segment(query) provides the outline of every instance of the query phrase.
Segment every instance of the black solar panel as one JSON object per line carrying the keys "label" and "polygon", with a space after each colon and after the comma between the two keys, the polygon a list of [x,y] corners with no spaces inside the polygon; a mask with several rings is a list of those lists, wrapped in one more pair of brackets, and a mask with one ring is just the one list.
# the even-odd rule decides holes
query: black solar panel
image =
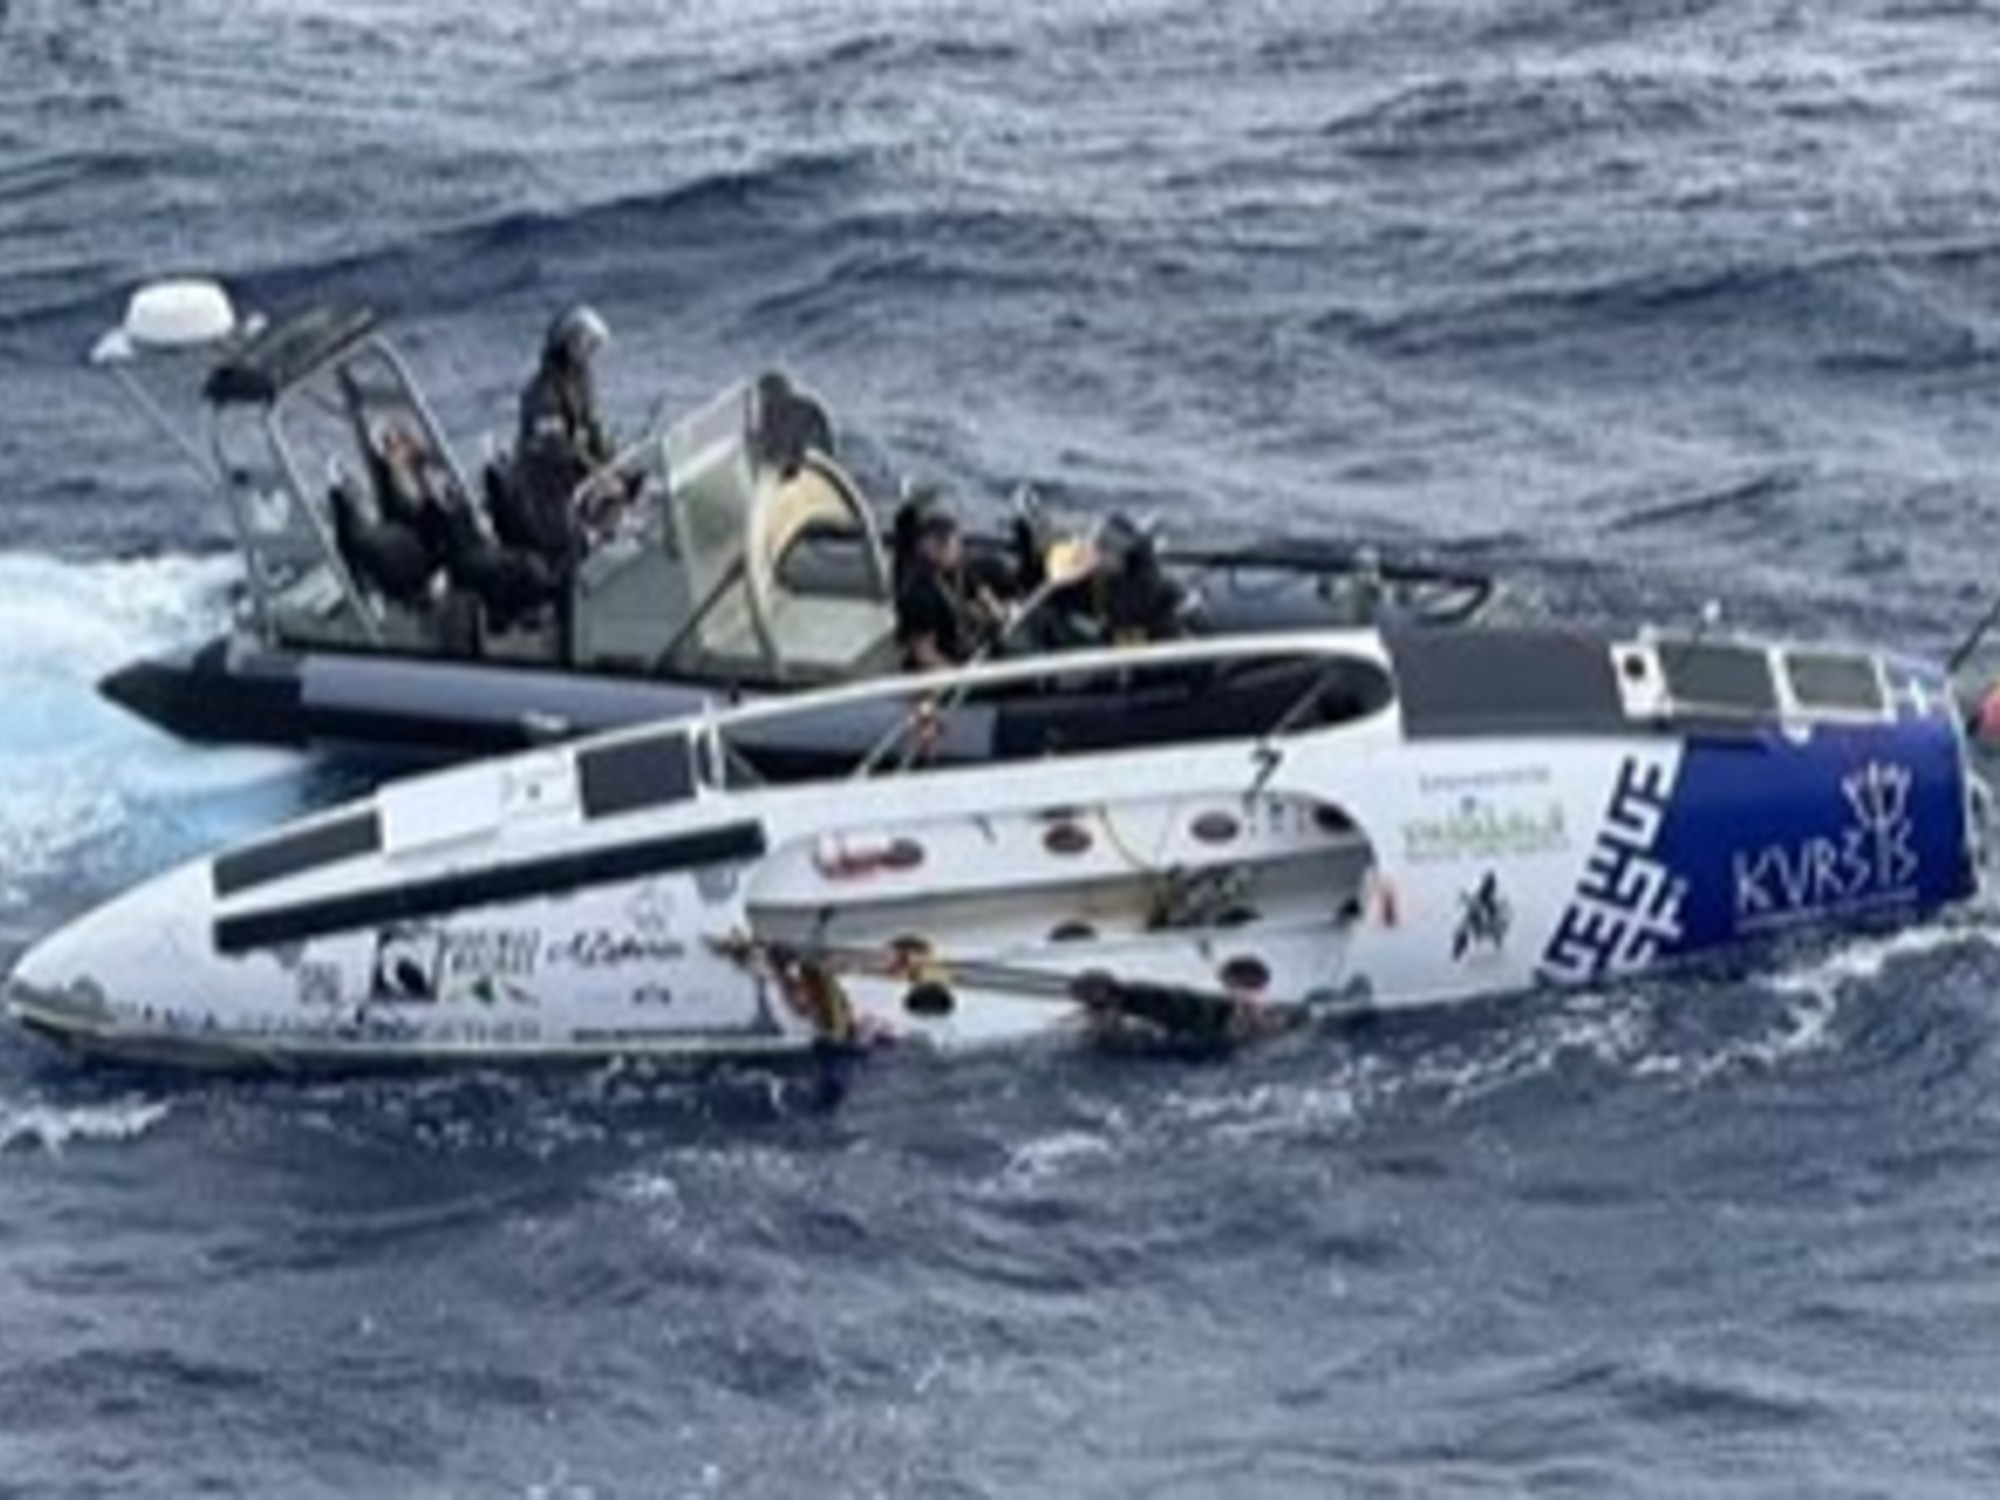
{"label": "black solar panel", "polygon": [[1794,651],[1786,653],[1785,668],[1794,698],[1802,708],[1867,713],[1881,713],[1885,705],[1882,684],[1873,660],[1867,656],[1821,652]]}
{"label": "black solar panel", "polygon": [[1414,737],[1475,735],[1495,732],[1610,733],[1629,730],[1612,662],[1610,643],[1603,635],[1546,630],[1440,629],[1388,633],[1386,637],[1396,672],[1406,731]]}
{"label": "black solar panel", "polygon": [[1656,650],[1675,706],[1728,710],[1734,713],[1773,715],[1778,711],[1777,689],[1768,654],[1764,650],[1731,644],[1696,642],[1662,642]]}
{"label": "black solar panel", "polygon": [[693,768],[687,738],[683,733],[669,733],[588,750],[577,755],[577,770],[581,801],[586,818],[596,819],[685,800],[694,794]]}

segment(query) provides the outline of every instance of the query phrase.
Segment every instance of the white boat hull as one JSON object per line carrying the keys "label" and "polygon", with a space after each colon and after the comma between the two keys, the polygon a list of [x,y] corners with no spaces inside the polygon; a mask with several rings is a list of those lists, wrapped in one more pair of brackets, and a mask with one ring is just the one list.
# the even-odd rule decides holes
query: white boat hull
{"label": "white boat hull", "polygon": [[[1762,732],[1413,735],[1393,704],[1332,723],[1184,743],[787,783],[723,786],[707,771],[731,725],[687,724],[449,770],[157,878],[51,936],[23,958],[6,992],[18,1020],[81,1049],[183,1062],[282,1067],[809,1056],[834,1041],[963,1050],[1080,1034],[1145,1013],[1104,1002],[1103,983],[1178,996],[1205,1016],[1341,1015],[1618,978],[1779,931],[1878,915],[1915,916],[1970,893],[1973,876],[1962,736],[1928,705],[1866,725],[1787,725]],[[838,982],[853,1013],[836,1028],[801,989],[801,966]],[[1378,637],[1352,632],[1325,641],[1364,663],[1386,660]],[[811,709],[765,705],[741,713],[748,725]]]}

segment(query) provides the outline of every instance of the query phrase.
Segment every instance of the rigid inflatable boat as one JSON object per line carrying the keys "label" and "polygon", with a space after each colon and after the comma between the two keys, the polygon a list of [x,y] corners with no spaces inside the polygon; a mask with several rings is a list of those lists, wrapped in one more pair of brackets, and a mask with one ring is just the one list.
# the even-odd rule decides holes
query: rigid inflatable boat
{"label": "rigid inflatable boat", "polygon": [[[319,306],[274,323],[242,319],[219,285],[195,280],[143,286],[93,354],[222,499],[244,567],[236,618],[213,640],[120,666],[99,687],[112,702],[184,739],[453,758],[510,749],[691,711],[708,702],[866,679],[895,668],[892,567],[878,511],[834,453],[833,426],[819,400],[776,374],[738,383],[682,417],[656,416],[613,463],[623,504],[594,476],[573,499],[578,525],[551,560],[499,454],[474,478],[458,459],[400,354],[367,310]],[[1435,624],[1470,620],[1488,603],[1492,580],[1467,569],[1379,558],[1369,549],[1283,541],[1246,546],[1161,548],[1161,563],[1187,603],[1186,628],[1204,634],[1363,624],[1380,616]],[[440,559],[386,519],[385,441],[400,443],[469,536],[477,566]],[[1011,533],[974,541],[988,555],[1014,547]]]}

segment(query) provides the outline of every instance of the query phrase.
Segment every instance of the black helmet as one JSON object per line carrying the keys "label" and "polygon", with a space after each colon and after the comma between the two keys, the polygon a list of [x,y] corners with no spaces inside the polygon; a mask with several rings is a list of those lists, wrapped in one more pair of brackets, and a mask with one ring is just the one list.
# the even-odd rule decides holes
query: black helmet
{"label": "black helmet", "polygon": [[1151,561],[1153,544],[1151,536],[1145,528],[1123,512],[1113,512],[1100,526],[1096,540],[1096,550],[1108,567],[1115,571],[1131,568],[1141,568]]}
{"label": "black helmet", "polygon": [[921,543],[943,519],[949,521],[953,515],[939,488],[929,484],[910,484],[906,480],[902,499],[895,512],[891,529],[890,552],[899,578],[914,560]]}

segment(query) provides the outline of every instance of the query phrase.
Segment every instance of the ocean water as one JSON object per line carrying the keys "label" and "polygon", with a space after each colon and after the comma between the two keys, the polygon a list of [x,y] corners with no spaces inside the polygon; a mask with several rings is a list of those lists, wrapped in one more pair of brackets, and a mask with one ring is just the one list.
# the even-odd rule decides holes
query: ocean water
{"label": "ocean water", "polygon": [[[136,652],[214,629],[230,587],[224,519],[81,359],[139,277],[214,270],[260,307],[338,296],[381,305],[454,432],[502,430],[548,315],[586,296],[614,326],[606,395],[625,421],[776,363],[820,389],[869,482],[937,478],[974,511],[1025,479],[1067,508],[1153,511],[1182,536],[1307,529],[1492,563],[1533,611],[1687,621],[1712,599],[1740,624],[1948,651],[2000,579],[2000,7],[1983,0],[1241,0],[1237,3],[810,0],[532,6],[521,0],[0,0],[0,962],[67,915],[169,861],[332,794],[338,775],[283,756],[180,748],[97,705],[90,678]],[[882,1068],[833,1116],[797,1111],[754,1078],[694,1089],[634,1075],[297,1086],[99,1074],[0,1036],[0,1495],[1992,1495],[2000,1483],[2000,920],[1982,908],[1930,927],[1790,950],[1738,975],[1498,1003],[1286,1043],[1218,1064],[1067,1056]]]}

